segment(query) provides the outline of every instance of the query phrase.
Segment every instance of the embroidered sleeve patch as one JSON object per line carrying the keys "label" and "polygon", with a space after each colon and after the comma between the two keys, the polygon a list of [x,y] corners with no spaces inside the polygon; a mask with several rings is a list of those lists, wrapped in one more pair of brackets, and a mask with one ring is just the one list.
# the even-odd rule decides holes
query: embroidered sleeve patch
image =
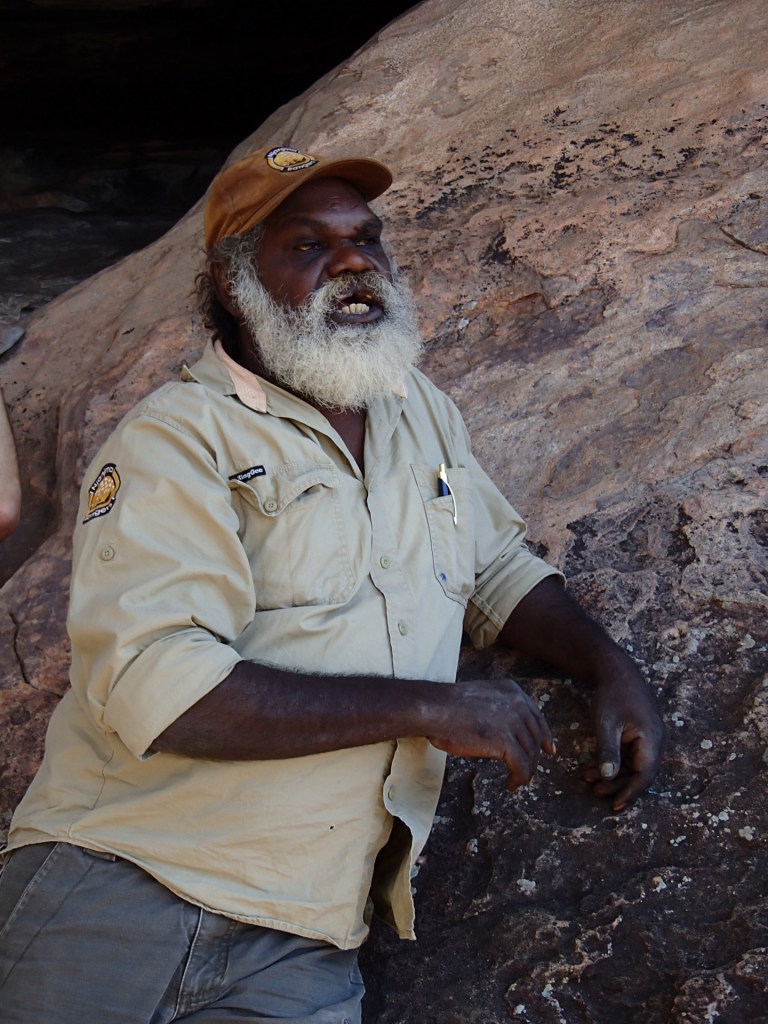
{"label": "embroidered sleeve patch", "polygon": [[107,514],[114,505],[121,481],[115,464],[109,463],[102,468],[88,491],[87,515],[82,523],[87,523],[93,519]]}
{"label": "embroidered sleeve patch", "polygon": [[265,469],[263,465],[257,465],[230,476],[229,480],[233,481],[246,482],[256,477],[265,475]]}

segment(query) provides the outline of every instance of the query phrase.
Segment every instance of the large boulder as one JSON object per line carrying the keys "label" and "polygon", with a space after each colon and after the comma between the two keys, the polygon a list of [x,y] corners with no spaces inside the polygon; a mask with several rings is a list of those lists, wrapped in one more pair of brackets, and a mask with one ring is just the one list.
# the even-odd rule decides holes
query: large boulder
{"label": "large boulder", "polygon": [[[768,695],[767,610],[768,233],[765,210],[768,121],[768,26],[762,0],[623,0],[609,4],[596,0],[427,0],[263,125],[232,156],[268,143],[369,152],[395,168],[395,186],[377,203],[400,266],[413,286],[429,346],[425,369],[462,407],[482,463],[529,521],[532,543],[565,569],[574,592],[637,658],[659,698],[673,737],[664,770],[650,794],[615,817],[580,784],[580,765],[589,757],[588,694],[577,681],[564,681],[509,656],[464,652],[461,674],[516,673],[546,707],[557,736],[559,755],[541,766],[533,786],[509,796],[496,764],[454,761],[432,839],[415,882],[421,911],[419,944],[397,943],[379,928],[366,948],[368,1020],[452,1024],[764,1021],[768,1002],[768,907],[766,892]],[[201,260],[199,205],[161,240],[53,301],[33,321],[24,340],[4,361],[4,384],[25,472],[25,523],[2,557],[9,579],[1,591],[0,754],[4,824],[38,762],[47,717],[67,684],[66,606],[71,532],[83,470],[107,432],[135,401],[196,356],[204,337],[191,295]]]}

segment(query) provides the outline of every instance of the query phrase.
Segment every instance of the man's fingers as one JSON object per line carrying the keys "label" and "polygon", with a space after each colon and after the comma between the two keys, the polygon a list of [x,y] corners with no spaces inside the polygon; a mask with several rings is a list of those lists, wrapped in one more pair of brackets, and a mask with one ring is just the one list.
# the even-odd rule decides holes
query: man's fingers
{"label": "man's fingers", "polygon": [[597,762],[599,777],[603,779],[612,779],[616,777],[621,767],[621,754],[622,724],[612,721],[600,720],[597,726]]}
{"label": "man's fingers", "polygon": [[522,786],[530,783],[535,772],[536,765],[538,761],[538,756],[530,757],[513,757],[509,755],[503,759],[508,771],[508,775],[506,783],[506,788],[511,792]]}
{"label": "man's fingers", "polygon": [[624,776],[617,780],[618,785],[614,784],[614,790],[606,795],[612,797],[611,803],[613,810],[620,811],[640,796],[651,783],[653,775],[632,774],[628,776]]}
{"label": "man's fingers", "polygon": [[501,752],[501,758],[508,769],[507,789],[513,791],[519,787],[528,784],[534,775],[541,747],[541,740],[540,731],[533,726],[526,725],[522,718],[518,718],[514,732],[509,735]]}
{"label": "man's fingers", "polygon": [[549,755],[552,756],[556,756],[556,746],[552,732],[546,719],[542,715],[543,727],[542,749]]}
{"label": "man's fingers", "polygon": [[507,778],[506,783],[506,788],[509,792],[513,792],[522,786],[528,784],[529,779],[523,779],[516,773],[510,773]]}
{"label": "man's fingers", "polygon": [[543,741],[541,722],[532,715],[523,713],[519,718],[515,732],[515,738],[530,759],[537,759]]}
{"label": "man's fingers", "polygon": [[642,794],[652,782],[657,773],[658,763],[652,749],[650,749],[641,736],[626,747],[619,768],[613,776],[607,777],[602,774],[603,760],[595,761],[587,765],[583,776],[588,783],[592,784],[595,795],[602,798],[610,798],[614,810],[619,811]]}
{"label": "man's fingers", "polygon": [[612,807],[614,811],[620,811],[642,794],[649,784],[649,780],[639,782],[637,778],[633,778],[614,795],[612,801]]}
{"label": "man's fingers", "polygon": [[616,750],[602,750],[599,755],[597,769],[599,778],[607,780],[614,779],[619,773],[621,763],[620,758],[620,753]]}
{"label": "man's fingers", "polygon": [[510,744],[510,749],[503,759],[509,771],[507,782],[507,788],[512,791],[523,785],[530,783],[535,773],[542,750],[551,755],[555,755],[555,744],[548,724],[537,707],[534,713],[520,716],[516,733]]}
{"label": "man's fingers", "polygon": [[542,749],[548,754],[555,755],[555,745],[550,727],[543,713],[537,704],[529,696],[525,694],[529,713],[524,720],[535,742],[537,752]]}
{"label": "man's fingers", "polygon": [[553,756],[556,752],[555,746],[549,727],[544,723],[544,736],[537,730],[535,735],[529,731],[520,735],[520,739],[513,743],[513,749],[504,756],[503,760],[509,772],[506,784],[507,789],[511,792],[531,782],[535,773],[539,760],[541,749]]}

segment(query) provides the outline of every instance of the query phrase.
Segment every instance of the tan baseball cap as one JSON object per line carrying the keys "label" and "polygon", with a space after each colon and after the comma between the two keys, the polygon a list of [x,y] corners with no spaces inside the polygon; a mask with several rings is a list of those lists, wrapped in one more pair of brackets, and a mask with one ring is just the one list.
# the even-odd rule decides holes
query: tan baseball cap
{"label": "tan baseball cap", "polygon": [[372,200],[388,189],[393,180],[390,171],[380,162],[366,158],[348,157],[337,159],[303,153],[288,147],[268,147],[255,152],[222,171],[214,180],[210,188],[204,219],[206,251],[224,236],[246,233],[260,223],[292,193],[310,180],[320,177],[336,177],[349,181],[359,189],[366,201]]}

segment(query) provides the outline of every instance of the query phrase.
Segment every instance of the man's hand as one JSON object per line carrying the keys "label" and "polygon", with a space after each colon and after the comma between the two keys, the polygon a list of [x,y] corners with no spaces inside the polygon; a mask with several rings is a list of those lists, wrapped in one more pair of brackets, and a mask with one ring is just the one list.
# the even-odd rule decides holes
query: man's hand
{"label": "man's hand", "polygon": [[617,664],[607,681],[597,684],[592,702],[592,708],[597,744],[597,758],[585,769],[584,778],[591,784],[596,795],[610,799],[615,812],[622,810],[649,786],[658,772],[666,743],[666,730],[656,710],[646,686],[629,657]]}
{"label": "man's hand", "polygon": [[588,617],[553,578],[549,577],[542,581],[519,602],[500,633],[500,640],[507,646],[553,665],[569,675],[582,679],[594,688],[593,713],[597,739],[597,761],[587,767],[585,776],[598,796],[611,799],[614,810],[621,810],[650,785],[659,770],[666,742],[666,731],[657,712],[651,695],[636,666],[626,653],[612,641],[598,624]]}
{"label": "man's hand", "polygon": [[532,780],[541,750],[553,756],[555,747],[549,726],[537,704],[511,679],[459,682],[448,691],[452,697],[449,714],[442,729],[427,736],[433,745],[453,755],[464,757],[494,758],[503,761],[508,770],[507,788],[512,791]]}

